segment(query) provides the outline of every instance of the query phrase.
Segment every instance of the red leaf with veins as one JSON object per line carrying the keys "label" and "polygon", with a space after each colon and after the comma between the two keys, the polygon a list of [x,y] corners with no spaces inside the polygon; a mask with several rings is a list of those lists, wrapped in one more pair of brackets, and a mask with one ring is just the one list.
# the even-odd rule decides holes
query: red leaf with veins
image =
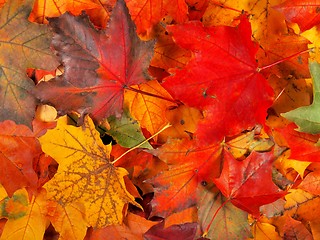
{"label": "red leaf with veins", "polygon": [[257,72],[258,65],[254,57],[259,47],[251,41],[251,30],[249,22],[245,16],[241,16],[241,23],[235,28],[226,26],[210,27],[204,27],[201,22],[191,22],[181,25],[168,26],[167,29],[172,35],[177,44],[184,48],[189,49],[194,52],[194,59],[189,62],[182,70],[172,69],[171,72],[174,75],[165,79],[163,86],[177,99],[192,107],[196,107],[206,112],[206,119],[200,124],[196,133],[202,143],[212,143],[222,140],[224,136],[231,136],[236,134],[259,123],[263,123],[267,114],[266,110],[271,106],[273,91],[263,76]]}
{"label": "red leaf with veins", "polygon": [[220,175],[220,163],[221,145],[214,145],[202,147],[197,147],[195,141],[186,139],[179,140],[177,139],[173,139],[157,149],[152,151],[154,154],[169,165],[169,169],[159,174],[148,182],[154,186],[155,197],[152,203],[152,215],[155,215],[165,217],[175,212],[178,212],[194,205],[197,201],[196,190],[199,186],[206,185],[212,183],[216,177]]}
{"label": "red leaf with veins", "polygon": [[109,25],[106,31],[97,31],[90,22],[88,18],[85,14],[75,17],[67,13],[58,18],[53,18],[49,20],[49,24],[54,34],[52,45],[58,55],[61,59],[65,67],[65,71],[63,75],[48,82],[42,82],[37,87],[36,95],[43,102],[48,103],[56,107],[60,114],[64,114],[70,111],[77,111],[82,114],[85,113],[90,113],[95,120],[99,121],[111,115],[120,115],[122,111],[123,95],[123,91],[131,85],[138,84],[146,81],[149,77],[147,71],[153,50],[154,42],[144,42],[140,40],[136,34],[134,26],[130,19],[127,9],[122,0],[118,2],[113,10]]}
{"label": "red leaf with veins", "polygon": [[33,161],[39,157],[42,152],[39,142],[29,128],[24,125],[16,125],[12,120],[7,120],[0,123],[0,182],[5,188],[9,196],[10,196],[17,190],[24,187],[30,187],[34,191],[37,187],[38,178],[33,168]]}
{"label": "red leaf with veins", "polygon": [[313,135],[311,134],[299,132],[293,129],[299,128],[293,123],[292,123],[285,128],[276,130],[279,131],[286,140],[291,150],[291,153],[290,158],[297,160],[313,162],[320,162],[320,146],[317,144],[320,137],[320,134]]}
{"label": "red leaf with veins", "polygon": [[307,0],[287,0],[285,2],[274,7],[277,10],[281,12],[285,15],[286,19],[290,21],[291,22],[296,23],[299,25],[300,29],[302,32],[312,28],[312,27],[320,24],[320,2]]}
{"label": "red leaf with veins", "polygon": [[262,153],[252,152],[245,160],[241,161],[236,160],[229,151],[224,151],[224,164],[222,172],[219,178],[214,180],[215,183],[222,193],[225,196],[236,206],[241,209],[246,211],[251,214],[255,215],[256,217],[260,215],[259,208],[261,206],[273,202],[286,194],[278,188],[272,181],[272,165],[274,157],[272,152]]}

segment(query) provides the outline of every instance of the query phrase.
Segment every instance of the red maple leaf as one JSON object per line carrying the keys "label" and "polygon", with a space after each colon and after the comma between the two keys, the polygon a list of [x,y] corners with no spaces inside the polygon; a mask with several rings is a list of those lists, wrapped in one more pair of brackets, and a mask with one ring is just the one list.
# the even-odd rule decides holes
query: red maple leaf
{"label": "red maple leaf", "polygon": [[320,24],[320,16],[319,12],[320,8],[320,3],[316,1],[312,2],[308,0],[288,0],[283,3],[278,5],[274,7],[276,10],[281,11],[290,22],[296,23],[299,25],[300,29],[302,32],[312,28],[312,27]]}
{"label": "red maple leaf", "polygon": [[66,70],[63,75],[47,82],[41,82],[37,87],[36,95],[43,102],[48,103],[56,107],[58,111],[62,114],[72,111],[77,111],[80,113],[90,113],[97,122],[111,115],[120,115],[122,111],[123,99],[123,91],[132,85],[141,83],[149,79],[147,70],[153,50],[153,42],[144,42],[140,40],[136,34],[134,25],[131,20],[127,9],[122,0],[118,2],[113,10],[109,25],[106,31],[97,31],[90,22],[88,18],[85,14],[75,17],[67,13],[58,18],[53,18],[49,20],[49,24],[54,34],[52,42],[52,46],[63,63]]}
{"label": "red maple leaf", "polygon": [[213,182],[213,181],[220,173],[220,160],[221,146],[217,145],[198,147],[195,145],[195,141],[186,139],[178,140],[173,139],[161,147],[153,151],[153,153],[168,164],[169,168],[167,171],[164,171],[152,179],[148,180],[154,187],[155,197],[152,203],[152,214],[155,215],[165,217],[171,214],[182,210],[194,205],[197,201],[196,190],[199,186],[206,185]]}
{"label": "red maple leaf", "polygon": [[204,27],[201,22],[195,21],[180,25],[168,26],[167,29],[172,35],[177,44],[184,48],[189,49],[194,52],[194,59],[189,62],[182,70],[174,69],[170,70],[173,76],[166,78],[163,87],[167,89],[175,98],[192,107],[196,107],[205,111],[206,117],[202,123],[200,123],[196,134],[202,143],[212,143],[222,140],[224,136],[231,136],[240,132],[257,124],[265,122],[266,110],[271,106],[273,92],[271,88],[264,77],[257,71],[258,67],[255,57],[258,47],[256,44],[251,41],[251,32],[250,23],[244,14],[240,19],[240,24],[236,27],[219,26],[215,27]]}
{"label": "red maple leaf", "polygon": [[299,132],[295,130],[297,127],[294,123],[290,123],[286,128],[279,129],[276,131],[280,132],[287,142],[290,148],[291,152],[290,158],[297,160],[313,162],[320,162],[320,148],[317,144],[318,141],[320,137],[320,134],[313,135],[311,134]]}
{"label": "red maple leaf", "polygon": [[262,153],[252,152],[245,160],[241,161],[236,160],[229,151],[224,151],[224,164],[222,172],[219,178],[214,180],[215,183],[222,193],[225,196],[237,207],[255,216],[260,216],[259,208],[260,206],[273,202],[284,195],[284,192],[279,189],[272,181],[272,165],[274,158],[273,153],[271,152]]}

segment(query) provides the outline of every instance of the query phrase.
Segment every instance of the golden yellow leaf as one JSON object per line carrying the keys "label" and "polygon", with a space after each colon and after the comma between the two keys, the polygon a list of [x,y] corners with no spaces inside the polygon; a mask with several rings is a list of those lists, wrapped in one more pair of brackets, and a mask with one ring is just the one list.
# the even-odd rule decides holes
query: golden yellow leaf
{"label": "golden yellow leaf", "polygon": [[226,143],[228,150],[236,159],[244,157],[246,153],[247,154],[253,151],[261,152],[268,151],[272,148],[274,144],[272,140],[268,138],[263,138],[259,135],[256,135],[254,130],[249,132],[248,132],[241,135],[231,140]]}
{"label": "golden yellow leaf", "polygon": [[[28,202],[26,212],[21,217],[14,219],[15,218],[9,219],[5,225],[3,232],[0,239],[3,240],[42,240],[44,235],[45,230],[47,226],[48,221],[46,217],[46,210],[47,212],[46,203],[46,194],[43,189],[35,198],[33,195],[31,202]],[[19,190],[14,194],[13,199],[16,194],[20,195],[21,198],[23,195],[27,202],[28,200],[28,193],[24,188],[23,190]]]}
{"label": "golden yellow leaf", "polygon": [[[168,120],[164,118],[166,109],[174,104],[172,102],[152,96],[131,91],[125,91],[124,98],[125,103],[129,108],[131,115],[137,120],[138,120],[142,128],[146,128],[152,135],[159,131],[163,127],[168,123]],[[137,86],[132,86],[132,88],[158,96],[169,99],[173,99],[170,95],[155,79],[144,84],[141,84]]]}
{"label": "golden yellow leaf", "polygon": [[318,196],[313,195],[301,189],[291,189],[289,193],[285,197],[286,201],[287,201],[284,208],[285,212],[291,216],[296,216],[294,217],[299,219],[297,220],[312,221],[318,219],[320,214],[320,207],[319,209],[320,201],[320,197]]}
{"label": "golden yellow leaf", "polygon": [[56,231],[60,234],[60,240],[66,239],[67,240],[73,240],[84,239],[87,231],[88,226],[84,218],[84,212],[85,210],[83,204],[77,204],[73,203],[68,205],[64,207],[56,202],[50,201],[48,204],[48,215],[51,222]]}
{"label": "golden yellow leaf", "polygon": [[276,231],[275,227],[268,223],[258,222],[252,226],[252,231],[254,238],[252,239],[267,240],[278,240],[282,239]]}
{"label": "golden yellow leaf", "polygon": [[86,115],[83,126],[78,127],[67,125],[65,118],[60,118],[56,128],[49,131],[39,139],[44,152],[54,158],[60,164],[57,172],[51,180],[44,185],[47,190],[49,198],[60,203],[64,207],[70,204],[79,202],[85,206],[85,215],[90,226],[100,228],[108,225],[122,223],[123,215],[122,211],[126,203],[131,203],[139,206],[134,200],[134,198],[126,189],[123,177],[129,173],[124,168],[118,168],[112,165],[109,160],[110,157],[111,145],[104,145],[96,129],[92,120]]}

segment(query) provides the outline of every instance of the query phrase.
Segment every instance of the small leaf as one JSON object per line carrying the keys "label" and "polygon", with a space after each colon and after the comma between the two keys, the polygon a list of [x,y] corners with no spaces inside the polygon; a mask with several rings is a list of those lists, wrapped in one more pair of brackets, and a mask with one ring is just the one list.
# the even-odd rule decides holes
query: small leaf
{"label": "small leaf", "polygon": [[311,105],[298,108],[289,112],[282,114],[282,116],[294,122],[299,126],[298,131],[307,133],[316,134],[320,133],[320,64],[316,62],[310,62],[309,65],[310,70],[313,82],[313,102]]}
{"label": "small leaf", "polygon": [[[143,134],[142,133],[138,122],[131,117],[129,112],[126,109],[122,115],[121,119],[118,119],[114,116],[109,117],[108,120],[109,123],[111,128],[105,132],[107,133],[113,137],[117,142],[119,144],[124,147],[129,148],[133,147],[137,145],[146,140]],[[148,143],[150,142],[147,142],[140,146],[142,148],[153,149],[153,147]]]}
{"label": "small leaf", "polygon": [[[203,235],[204,231],[208,230],[206,237],[213,240],[228,239],[235,239],[240,240],[245,239],[251,235],[249,225],[247,220],[248,218],[248,214],[234,206],[229,202],[225,204],[226,198],[220,193],[214,193],[206,189],[202,189],[202,190],[198,192],[199,198],[198,206],[199,212],[199,235]],[[217,212],[216,216],[213,215]],[[212,224],[209,226],[210,222]]]}
{"label": "small leaf", "polygon": [[90,226],[101,228],[108,225],[122,223],[123,216],[122,212],[125,204],[130,203],[139,206],[134,200],[134,198],[126,189],[123,177],[128,174],[126,170],[122,168],[116,168],[110,162],[110,157],[111,145],[104,146],[102,141],[91,119],[87,116],[82,127],[75,127],[70,125],[66,125],[64,117],[59,120],[56,128],[48,131],[44,136],[40,137],[40,141],[44,152],[53,157],[59,164],[59,168],[53,178],[44,185],[51,200],[57,201],[64,206],[78,202],[82,203],[85,207],[85,214]]}
{"label": "small leaf", "polygon": [[[0,239],[3,240],[32,239],[37,240],[43,239],[46,227],[47,227],[48,221],[46,217],[47,209],[46,195],[45,191],[41,191],[37,196],[33,196],[30,202],[27,203],[27,210],[24,216],[16,218],[9,219],[6,223]],[[24,199],[28,200],[29,198],[28,194],[26,190],[19,190],[20,199],[23,193]]]}

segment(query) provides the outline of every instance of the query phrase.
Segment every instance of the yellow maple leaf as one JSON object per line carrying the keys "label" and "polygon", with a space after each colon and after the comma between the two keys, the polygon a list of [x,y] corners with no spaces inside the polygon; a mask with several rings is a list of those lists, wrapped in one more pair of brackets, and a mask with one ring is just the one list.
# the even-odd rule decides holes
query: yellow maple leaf
{"label": "yellow maple leaf", "polygon": [[29,203],[29,197],[27,191],[24,189],[18,189],[14,194],[12,198],[8,198],[6,204],[1,208],[5,207],[6,209],[5,214],[8,219],[6,223],[1,236],[0,240],[7,240],[26,239],[39,240],[43,239],[44,234],[48,223],[46,216],[46,194],[44,190],[40,192],[37,196],[33,196]]}
{"label": "yellow maple leaf", "polygon": [[95,128],[93,121],[88,117],[85,117],[83,126],[77,127],[66,124],[66,118],[60,118],[56,128],[49,131],[39,139],[44,152],[54,158],[60,164],[57,172],[51,180],[44,185],[48,193],[50,200],[56,201],[63,206],[78,202],[84,204],[86,218],[90,226],[100,228],[109,225],[122,223],[124,206],[129,203],[139,206],[134,200],[134,198],[126,189],[123,177],[129,173],[123,168],[117,168],[110,163],[110,157],[111,145],[104,145],[98,133]]}

